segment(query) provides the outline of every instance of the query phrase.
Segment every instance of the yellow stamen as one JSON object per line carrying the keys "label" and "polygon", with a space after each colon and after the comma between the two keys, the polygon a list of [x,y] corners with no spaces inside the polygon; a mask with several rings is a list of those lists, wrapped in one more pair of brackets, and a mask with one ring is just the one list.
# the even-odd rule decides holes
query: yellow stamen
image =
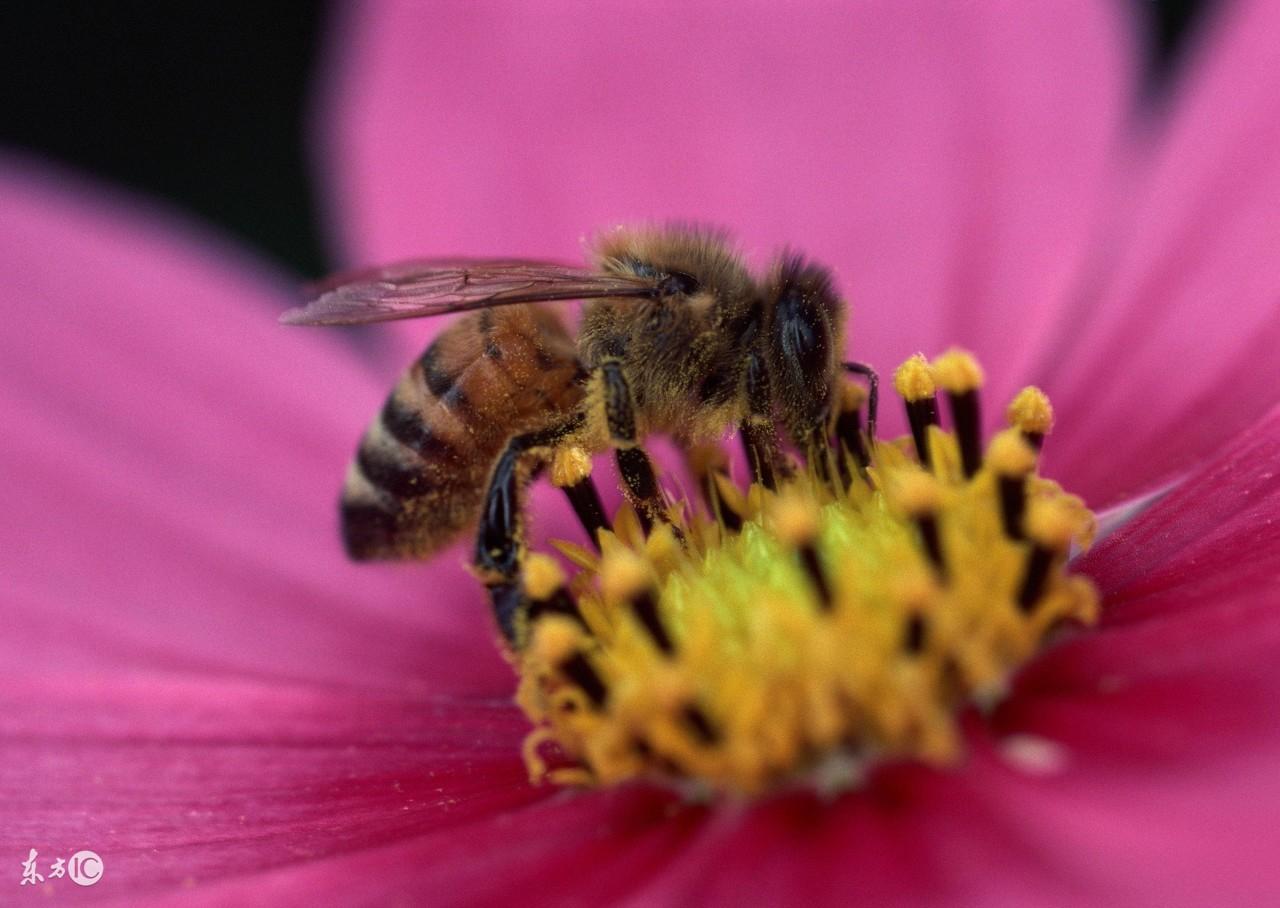
{"label": "yellow stamen", "polygon": [[1053,409],[1047,396],[1038,388],[1029,385],[1017,394],[1007,409],[1006,414],[1009,424],[1026,434],[1043,436],[1048,434],[1052,428],[1054,416]]}
{"label": "yellow stamen", "polygon": [[989,467],[997,474],[1011,476],[1026,476],[1036,467],[1036,453],[1019,432],[1011,430],[997,434],[988,447],[986,461]]}
{"label": "yellow stamen", "polygon": [[936,382],[933,370],[922,354],[916,354],[899,366],[894,375],[894,385],[897,392],[908,402],[912,402],[932,397],[936,390]]}
{"label": "yellow stamen", "polygon": [[[527,645],[516,657],[521,673],[518,701],[535,724],[524,751],[531,777],[563,784],[605,785],[642,777],[710,790],[751,794],[801,781],[823,790],[857,782],[869,762],[907,759],[947,765],[963,755],[958,713],[969,703],[987,704],[1001,696],[1012,673],[1033,656],[1058,624],[1096,621],[1098,595],[1088,581],[1064,572],[1069,547],[1088,545],[1094,519],[1080,500],[1036,474],[1037,453],[1026,435],[1049,426],[1052,412],[1043,394],[1031,388],[1019,395],[1018,418],[969,464],[955,435],[927,422],[931,463],[926,471],[909,440],[873,441],[866,471],[830,483],[805,470],[780,481],[777,492],[737,487],[710,453],[701,455],[722,506],[741,518],[741,531],[732,532],[713,518],[675,510],[646,537],[629,507],[615,515],[613,532],[600,533],[601,555],[567,544],[557,545],[579,568],[567,585],[579,610],[572,616],[549,612],[531,619]],[[894,384],[911,401],[931,400],[937,382],[949,395],[974,393],[982,372],[970,355],[953,350],[931,364],[916,356],[897,371]],[[564,589],[565,574],[548,558],[529,556],[523,584],[531,599],[544,599]]]}
{"label": "yellow stamen", "polygon": [[540,553],[536,553],[529,556],[524,569],[524,588],[529,597],[535,600],[547,600],[565,581],[565,576],[563,571],[554,559]]}
{"label": "yellow stamen", "polygon": [[957,394],[978,389],[983,385],[984,373],[976,359],[966,351],[953,348],[934,359],[932,366],[938,385],[949,393]]}

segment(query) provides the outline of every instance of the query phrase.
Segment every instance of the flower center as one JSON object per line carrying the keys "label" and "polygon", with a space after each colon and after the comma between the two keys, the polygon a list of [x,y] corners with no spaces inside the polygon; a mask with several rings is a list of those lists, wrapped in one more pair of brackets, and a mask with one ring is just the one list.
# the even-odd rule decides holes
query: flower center
{"label": "flower center", "polygon": [[[894,382],[907,410],[912,435],[891,441],[869,440],[861,431],[862,389],[846,384],[833,428],[835,471],[794,471],[773,490],[737,487],[712,453],[702,452],[711,515],[675,504],[646,537],[632,509],[624,505],[597,554],[567,543],[555,544],[580,570],[570,579],[547,554],[530,555],[524,586],[532,601],[526,646],[518,656],[520,704],[535,726],[524,747],[533,780],[598,785],[642,777],[750,794],[799,781],[830,789],[855,782],[869,762],[898,758],[945,764],[961,755],[960,710],[999,699],[1011,674],[1037,652],[1051,630],[1065,622],[1093,623],[1099,602],[1090,582],[1063,570],[1071,545],[1088,546],[1094,519],[1080,500],[1036,473],[1038,451],[1053,419],[1048,401],[1037,388],[1025,388],[1008,408],[1010,426],[982,449],[978,413],[979,366],[968,354],[952,350],[931,362],[916,356],[899,367]],[[953,432],[938,426],[936,393],[940,387],[949,401]]]}

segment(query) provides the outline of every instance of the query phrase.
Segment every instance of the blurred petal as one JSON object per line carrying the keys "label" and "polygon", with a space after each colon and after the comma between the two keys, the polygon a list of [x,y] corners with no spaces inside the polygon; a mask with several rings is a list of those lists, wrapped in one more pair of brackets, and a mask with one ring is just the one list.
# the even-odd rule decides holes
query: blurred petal
{"label": "blurred petal", "polygon": [[682,803],[672,794],[634,787],[591,793],[566,792],[505,815],[437,833],[427,832],[414,840],[295,866],[229,883],[204,892],[195,904],[235,904],[256,900],[273,903],[303,896],[307,905],[372,905],[396,903],[411,893],[425,905],[501,905],[517,902],[528,906],[624,904],[672,860],[700,830],[710,812],[706,807]]}
{"label": "blurred petal", "polygon": [[354,441],[387,389],[325,332],[284,329],[273,317],[293,296],[289,284],[193,227],[60,175],[8,159],[0,169],[0,279],[8,315],[0,343],[0,418],[10,427],[0,448],[6,486],[0,548],[7,605],[0,664],[37,671],[140,664],[366,684],[442,682],[505,692],[510,676],[490,642],[490,624],[471,580],[449,556],[426,567],[358,567],[348,564],[337,540],[335,497]]}
{"label": "blurred petal", "polygon": [[[464,826],[478,817],[492,817],[545,797],[527,785],[518,752],[525,721],[508,702],[459,701],[339,692],[332,688],[238,680],[189,680],[166,674],[140,673],[114,677],[88,675],[32,681],[6,675],[0,691],[0,806],[0,851],[11,856],[36,847],[43,863],[88,847],[102,856],[105,873],[94,894],[136,903],[148,893],[266,871],[282,865],[331,860],[334,855]],[[44,886],[75,890],[66,879]],[[294,891],[292,905],[306,902],[306,893]]]}
{"label": "blurred petal", "polygon": [[1047,461],[1095,506],[1104,507],[1167,481],[1259,417],[1277,399],[1280,371],[1280,237],[1275,223],[1280,197],[1280,98],[1271,75],[1280,70],[1280,6],[1269,0],[1242,0],[1213,7],[1207,29],[1171,93],[1170,108],[1135,151],[1130,178],[1116,198],[1113,231],[1099,237],[1099,272],[1088,276],[1035,375],[1055,396],[1064,430],[1047,451]]}
{"label": "blurred petal", "polygon": [[1104,773],[1083,762],[1054,777],[1029,776],[1008,766],[978,734],[971,757],[961,772],[945,773],[908,765],[878,772],[867,788],[830,803],[807,794],[788,794],[750,805],[683,803],[670,795],[637,787],[545,799],[494,821],[482,820],[397,843],[280,869],[195,893],[192,904],[218,904],[299,898],[318,905],[381,904],[411,892],[434,905],[526,904],[725,905],[753,904],[1023,906],[1253,904],[1275,889],[1275,876],[1265,865],[1267,809],[1246,800],[1249,790],[1271,800],[1277,788],[1265,762],[1199,765],[1177,780],[1142,767]]}
{"label": "blurred petal", "polygon": [[382,3],[351,11],[334,31],[335,66],[325,107],[338,115],[324,124],[333,221],[351,261],[369,262],[423,254],[517,255],[577,258],[582,234],[619,223],[680,218],[721,223],[738,233],[757,263],[788,242],[834,266],[854,307],[851,352],[887,370],[911,352],[960,342],[984,354],[997,400],[1010,392],[1077,267],[1133,81],[1130,44],[1119,4],[1091,0],[1051,4],[683,4],[657,8],[557,3],[532,5]]}

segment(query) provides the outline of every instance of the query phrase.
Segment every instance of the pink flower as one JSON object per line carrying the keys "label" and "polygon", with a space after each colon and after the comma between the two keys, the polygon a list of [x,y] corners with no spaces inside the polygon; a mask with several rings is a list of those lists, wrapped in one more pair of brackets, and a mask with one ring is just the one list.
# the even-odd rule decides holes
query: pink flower
{"label": "pink flower", "polygon": [[[480,593],[453,555],[411,568],[355,568],[339,555],[333,501],[346,457],[404,359],[362,364],[337,335],[277,328],[292,283],[175,217],[12,157],[0,166],[0,274],[8,316],[0,344],[5,509],[0,531],[5,605],[0,643],[0,851],[16,888],[30,848],[41,870],[83,848],[103,856],[103,882],[81,892],[63,878],[39,884],[137,904],[149,898],[212,903],[610,903],[1265,904],[1280,892],[1273,852],[1280,652],[1280,448],[1277,211],[1280,17],[1265,0],[1242,0],[1212,24],[1166,111],[1136,122],[1132,40],[1114,4],[869,6],[860,11],[707,6],[661,14],[603,7],[382,7],[341,24],[342,55],[325,106],[335,225],[360,263],[425,253],[573,256],[579,234],[608,223],[682,215],[731,224],[752,251],[791,241],[835,267],[856,308],[850,350],[885,367],[913,351],[961,343],[984,357],[993,401],[1034,380],[1054,396],[1061,430],[1050,439],[1047,470],[1101,508],[1178,480],[1177,487],[1078,562],[1105,594],[1103,627],[1039,658],[990,720],[972,719],[969,761],[956,773],[897,765],[833,804],[793,795],[742,807],[693,804],[642,786],[580,795],[528,786],[518,749],[527,725],[510,702],[512,680],[495,647]],[[564,505],[540,492],[533,503],[546,534],[573,535]],[[386,330],[420,348],[434,325]],[[1031,760],[1008,742],[1054,742]]]}

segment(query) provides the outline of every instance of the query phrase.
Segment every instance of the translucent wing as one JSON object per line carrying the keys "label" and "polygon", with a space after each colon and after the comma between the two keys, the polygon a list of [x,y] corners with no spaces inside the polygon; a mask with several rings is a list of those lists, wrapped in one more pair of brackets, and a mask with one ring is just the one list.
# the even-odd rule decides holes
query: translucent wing
{"label": "translucent wing", "polygon": [[309,302],[284,314],[280,321],[293,325],[349,325],[432,316],[502,305],[547,301],[620,297],[653,298],[663,291],[659,278],[611,274],[543,262],[514,260],[427,260],[402,263],[378,269],[339,275],[309,289]]}

